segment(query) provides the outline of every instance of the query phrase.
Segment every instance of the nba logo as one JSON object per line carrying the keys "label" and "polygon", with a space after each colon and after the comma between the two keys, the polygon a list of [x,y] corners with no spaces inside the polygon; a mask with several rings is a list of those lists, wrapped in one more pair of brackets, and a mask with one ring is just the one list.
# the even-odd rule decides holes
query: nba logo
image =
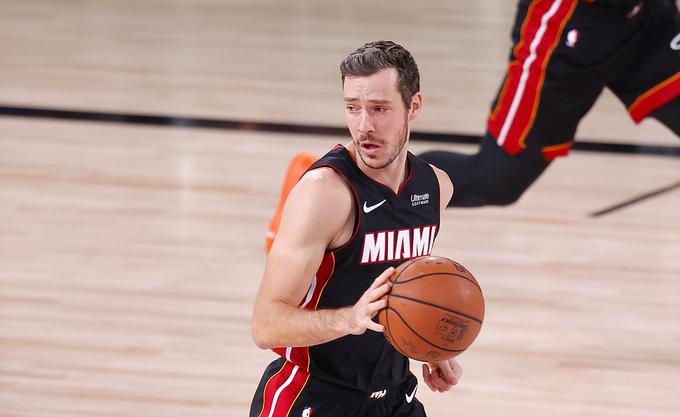
{"label": "nba logo", "polygon": [[307,408],[306,406],[302,412],[301,417],[311,417],[313,409],[312,408],[308,406]]}
{"label": "nba logo", "polygon": [[571,48],[574,48],[578,40],[578,38],[579,34],[577,30],[573,29],[567,33],[567,38],[566,45]]}

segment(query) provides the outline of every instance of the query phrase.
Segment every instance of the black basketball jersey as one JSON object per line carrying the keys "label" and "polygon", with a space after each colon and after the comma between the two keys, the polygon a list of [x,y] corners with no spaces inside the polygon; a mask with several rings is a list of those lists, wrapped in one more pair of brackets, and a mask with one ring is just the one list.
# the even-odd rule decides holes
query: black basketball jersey
{"label": "black basketball jersey", "polygon": [[[298,307],[312,310],[329,308],[333,309],[354,305],[378,275],[391,266],[395,267],[407,259],[430,254],[439,229],[440,215],[440,193],[438,180],[431,166],[415,155],[408,153],[407,177],[397,193],[369,177],[360,170],[345,147],[338,145],[311,166],[309,170],[330,166],[347,184],[354,194],[355,217],[354,232],[350,240],[341,247],[327,251],[307,293]],[[409,360],[393,348],[381,333],[368,330],[362,335],[349,335],[317,346],[273,349],[280,355],[318,379],[348,388],[370,393],[396,386],[405,380],[409,372]]]}

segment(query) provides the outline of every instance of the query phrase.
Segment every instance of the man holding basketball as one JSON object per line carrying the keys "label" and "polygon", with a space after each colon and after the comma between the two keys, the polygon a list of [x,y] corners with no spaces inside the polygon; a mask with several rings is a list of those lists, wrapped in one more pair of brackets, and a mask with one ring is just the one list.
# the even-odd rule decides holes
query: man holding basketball
{"label": "man holding basketball", "polygon": [[[345,146],[338,145],[310,167],[287,197],[276,238],[268,256],[252,319],[253,338],[260,348],[273,350],[281,356],[266,369],[252,402],[250,416],[308,416],[313,412],[325,416],[426,416],[423,406],[415,397],[417,380],[409,371],[409,359],[397,352],[382,335],[383,327],[373,319],[386,304],[382,297],[388,293],[394,268],[405,260],[430,253],[439,228],[440,216],[453,192],[452,182],[444,172],[428,164],[407,151],[411,123],[419,114],[422,106],[417,65],[408,51],[393,42],[378,41],[366,44],[348,56],[341,64],[346,119],[353,140]],[[423,379],[433,391],[445,392],[457,383],[463,369],[453,360],[423,364]]]}

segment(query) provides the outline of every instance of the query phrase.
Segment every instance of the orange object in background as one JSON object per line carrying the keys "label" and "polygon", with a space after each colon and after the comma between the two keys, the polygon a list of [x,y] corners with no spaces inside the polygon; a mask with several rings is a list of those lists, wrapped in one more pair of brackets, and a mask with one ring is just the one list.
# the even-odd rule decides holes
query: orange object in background
{"label": "orange object in background", "polygon": [[283,183],[278,204],[275,212],[270,222],[268,230],[265,239],[265,251],[267,254],[270,250],[278,230],[284,205],[288,195],[300,178],[306,171],[318,158],[313,154],[306,152],[302,152],[295,155],[291,161],[286,172]]}

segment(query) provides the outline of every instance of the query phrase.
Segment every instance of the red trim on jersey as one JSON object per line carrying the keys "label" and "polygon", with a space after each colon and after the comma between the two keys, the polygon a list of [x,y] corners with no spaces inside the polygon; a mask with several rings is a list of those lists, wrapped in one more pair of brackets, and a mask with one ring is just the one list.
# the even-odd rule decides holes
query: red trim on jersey
{"label": "red trim on jersey", "polygon": [[[502,147],[512,155],[521,151],[525,146],[524,141],[534,121],[540,100],[540,96],[545,76],[545,71],[553,51],[559,42],[565,25],[572,15],[578,0],[535,0],[529,8],[520,35],[520,41],[514,51],[515,60],[509,63],[505,82],[496,107],[487,122],[487,129],[497,140]],[[527,68],[525,79],[522,79],[525,64],[531,56],[531,45],[539,35],[538,43],[535,48],[535,56]],[[549,12],[555,1],[561,1],[552,15],[547,18],[547,22],[540,34],[539,32],[544,18]],[[510,113],[513,107],[514,114]]]}
{"label": "red trim on jersey", "polygon": [[308,381],[309,375],[307,372],[289,362],[285,362],[281,370],[270,378],[265,387],[263,394],[263,405],[259,417],[267,417],[271,415],[273,417],[287,417],[292,406]]}
{"label": "red trim on jersey", "polygon": [[634,103],[629,106],[628,110],[631,117],[637,124],[653,111],[661,107],[680,95],[680,71],[673,76],[652,88],[637,98]]}
{"label": "red trim on jersey", "polygon": [[400,186],[396,194],[397,197],[399,197],[401,193],[406,186],[409,182],[413,174],[412,161],[411,163],[410,158],[407,153],[407,159],[409,162],[407,168],[409,171],[407,176]]}
{"label": "red trim on jersey", "polygon": [[542,148],[542,153],[545,160],[549,162],[558,157],[565,156],[568,154],[574,142],[573,141],[569,141],[562,144],[555,145]]}

